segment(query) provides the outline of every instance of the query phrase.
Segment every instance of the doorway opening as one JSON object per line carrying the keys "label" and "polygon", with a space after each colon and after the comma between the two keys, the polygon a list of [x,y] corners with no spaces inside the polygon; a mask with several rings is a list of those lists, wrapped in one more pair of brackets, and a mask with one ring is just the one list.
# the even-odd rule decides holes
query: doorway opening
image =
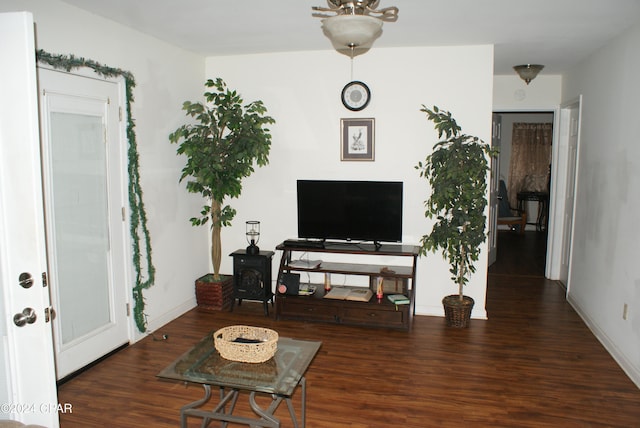
{"label": "doorway opening", "polygon": [[[543,178],[538,175],[534,178],[525,180],[521,178],[518,186],[509,186],[509,181],[519,176],[513,168],[518,168],[517,163],[512,162],[512,157],[514,153],[514,130],[534,124],[542,124],[541,126],[553,127],[555,120],[555,111],[548,111],[498,111],[493,114],[499,116],[500,130],[499,140],[500,152],[497,169],[498,179],[504,181],[514,195],[509,195],[510,205],[524,210],[527,215],[527,224],[522,234],[508,226],[498,226],[495,231],[497,252],[496,261],[489,266],[488,273],[531,276],[546,276],[548,229],[548,213],[549,203],[553,198],[550,182],[551,165],[542,165],[549,175]],[[556,143],[555,132],[551,132],[553,136],[552,145]],[[548,158],[551,159],[551,151]]]}

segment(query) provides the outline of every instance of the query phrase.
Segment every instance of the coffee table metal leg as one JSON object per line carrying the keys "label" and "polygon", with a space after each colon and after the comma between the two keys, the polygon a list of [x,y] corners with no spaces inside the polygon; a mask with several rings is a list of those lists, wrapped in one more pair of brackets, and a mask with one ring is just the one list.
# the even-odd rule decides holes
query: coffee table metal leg
{"label": "coffee table metal leg", "polygon": [[211,397],[211,387],[208,385],[203,385],[205,393],[205,396],[201,399],[193,402],[186,405],[181,408],[181,428],[187,428],[187,413],[185,413],[185,410],[196,408],[201,406],[209,401]]}
{"label": "coffee table metal leg", "polygon": [[301,403],[302,401],[301,410],[301,418],[302,428],[306,428],[306,379],[304,376],[301,378],[300,385],[302,390],[301,391]]}
{"label": "coffee table metal leg", "polygon": [[[301,420],[299,424],[291,397],[272,395],[272,401],[267,409],[263,409],[256,403],[256,392],[252,391],[249,395],[249,403],[251,408],[261,419],[252,419],[241,416],[233,416],[232,414],[235,408],[239,394],[238,390],[232,389],[225,393],[225,389],[220,387],[220,401],[213,410],[208,411],[197,409],[207,403],[211,398],[211,386],[203,384],[205,394],[203,398],[188,404],[181,408],[181,428],[187,428],[187,417],[191,416],[203,418],[201,427],[207,427],[214,420],[221,421],[223,428],[231,422],[250,425],[252,427],[275,428],[280,428],[280,420],[273,415],[283,400],[286,402],[291,419],[295,428],[305,428],[306,424],[306,380],[303,375],[299,383],[301,390]],[[230,410],[227,412],[225,408],[228,404]]]}
{"label": "coffee table metal leg", "polygon": [[[303,376],[298,384],[301,388],[301,428],[305,428],[306,424],[306,378]],[[287,397],[286,400],[290,415],[292,420],[294,424],[294,428],[298,428],[298,423],[297,418],[295,414],[295,410],[292,403],[291,397]]]}
{"label": "coffee table metal leg", "polygon": [[[216,406],[211,412],[212,414],[223,415],[232,415],[236,405],[239,394],[239,390],[232,389],[225,394],[225,390],[224,386],[219,388],[220,400]],[[212,418],[205,417],[202,424],[202,428],[206,428],[209,424]],[[228,422],[222,419],[221,427],[224,428],[228,426]],[[230,400],[228,413],[225,408]]]}
{"label": "coffee table metal leg", "polygon": [[260,424],[256,424],[251,426],[266,428],[280,428],[280,421],[273,415],[283,398],[276,396],[272,396],[272,401],[268,409],[265,410],[260,407],[255,400],[256,392],[252,391],[249,396],[249,403],[251,408],[260,418]]}
{"label": "coffee table metal leg", "polygon": [[[205,394],[203,398],[188,404],[181,408],[181,428],[187,428],[187,416],[193,416],[203,418],[202,427],[208,426],[212,420],[218,420],[222,422],[222,428],[226,427],[229,421],[234,421],[235,417],[231,416],[235,408],[239,394],[238,390],[232,389],[225,394],[224,388],[220,388],[220,401],[212,411],[207,411],[197,409],[207,403],[211,398],[211,385],[203,384]],[[226,412],[225,406],[230,405],[229,412]]]}
{"label": "coffee table metal leg", "polygon": [[301,420],[299,425],[298,421],[291,397],[285,397],[274,395],[272,395],[272,401],[268,409],[264,410],[255,401],[256,392],[251,392],[249,398],[250,405],[253,411],[261,417],[268,425],[255,425],[262,427],[280,427],[280,421],[273,415],[283,399],[285,400],[294,428],[305,428],[306,424],[306,379],[303,375],[298,385],[302,388],[301,395]]}

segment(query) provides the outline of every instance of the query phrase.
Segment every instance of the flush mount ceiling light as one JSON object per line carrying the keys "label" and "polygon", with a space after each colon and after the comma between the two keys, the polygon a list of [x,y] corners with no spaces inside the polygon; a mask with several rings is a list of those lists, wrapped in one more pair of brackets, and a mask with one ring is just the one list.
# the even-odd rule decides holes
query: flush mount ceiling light
{"label": "flush mount ceiling light", "polygon": [[[312,16],[322,18],[322,28],[324,33],[331,41],[334,48],[339,52],[352,57],[367,52],[371,47],[373,43],[382,33],[383,22],[395,22],[398,17],[398,7],[390,7],[377,9],[380,0],[327,0],[328,7],[312,7]],[[334,15],[327,14],[323,12],[333,13]]]}
{"label": "flush mount ceiling light", "polygon": [[525,81],[527,85],[533,80],[544,67],[544,65],[532,64],[526,64],[522,65],[518,65],[513,67],[519,76]]}

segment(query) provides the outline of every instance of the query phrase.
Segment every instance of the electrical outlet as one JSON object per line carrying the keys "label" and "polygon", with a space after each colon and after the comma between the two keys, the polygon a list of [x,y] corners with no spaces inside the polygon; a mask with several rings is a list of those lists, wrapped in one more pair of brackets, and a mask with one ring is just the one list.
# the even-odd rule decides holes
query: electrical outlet
{"label": "electrical outlet", "polygon": [[624,303],[623,307],[622,318],[623,320],[627,320],[628,310],[628,304],[626,303]]}

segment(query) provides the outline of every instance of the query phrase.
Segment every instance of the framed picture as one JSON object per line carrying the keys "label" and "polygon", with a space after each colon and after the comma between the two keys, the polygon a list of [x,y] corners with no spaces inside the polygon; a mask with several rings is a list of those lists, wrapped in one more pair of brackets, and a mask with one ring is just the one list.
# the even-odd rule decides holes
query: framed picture
{"label": "framed picture", "polygon": [[374,161],[374,142],[375,132],[374,128],[375,120],[372,118],[367,118],[363,119],[341,119],[341,161]]}

